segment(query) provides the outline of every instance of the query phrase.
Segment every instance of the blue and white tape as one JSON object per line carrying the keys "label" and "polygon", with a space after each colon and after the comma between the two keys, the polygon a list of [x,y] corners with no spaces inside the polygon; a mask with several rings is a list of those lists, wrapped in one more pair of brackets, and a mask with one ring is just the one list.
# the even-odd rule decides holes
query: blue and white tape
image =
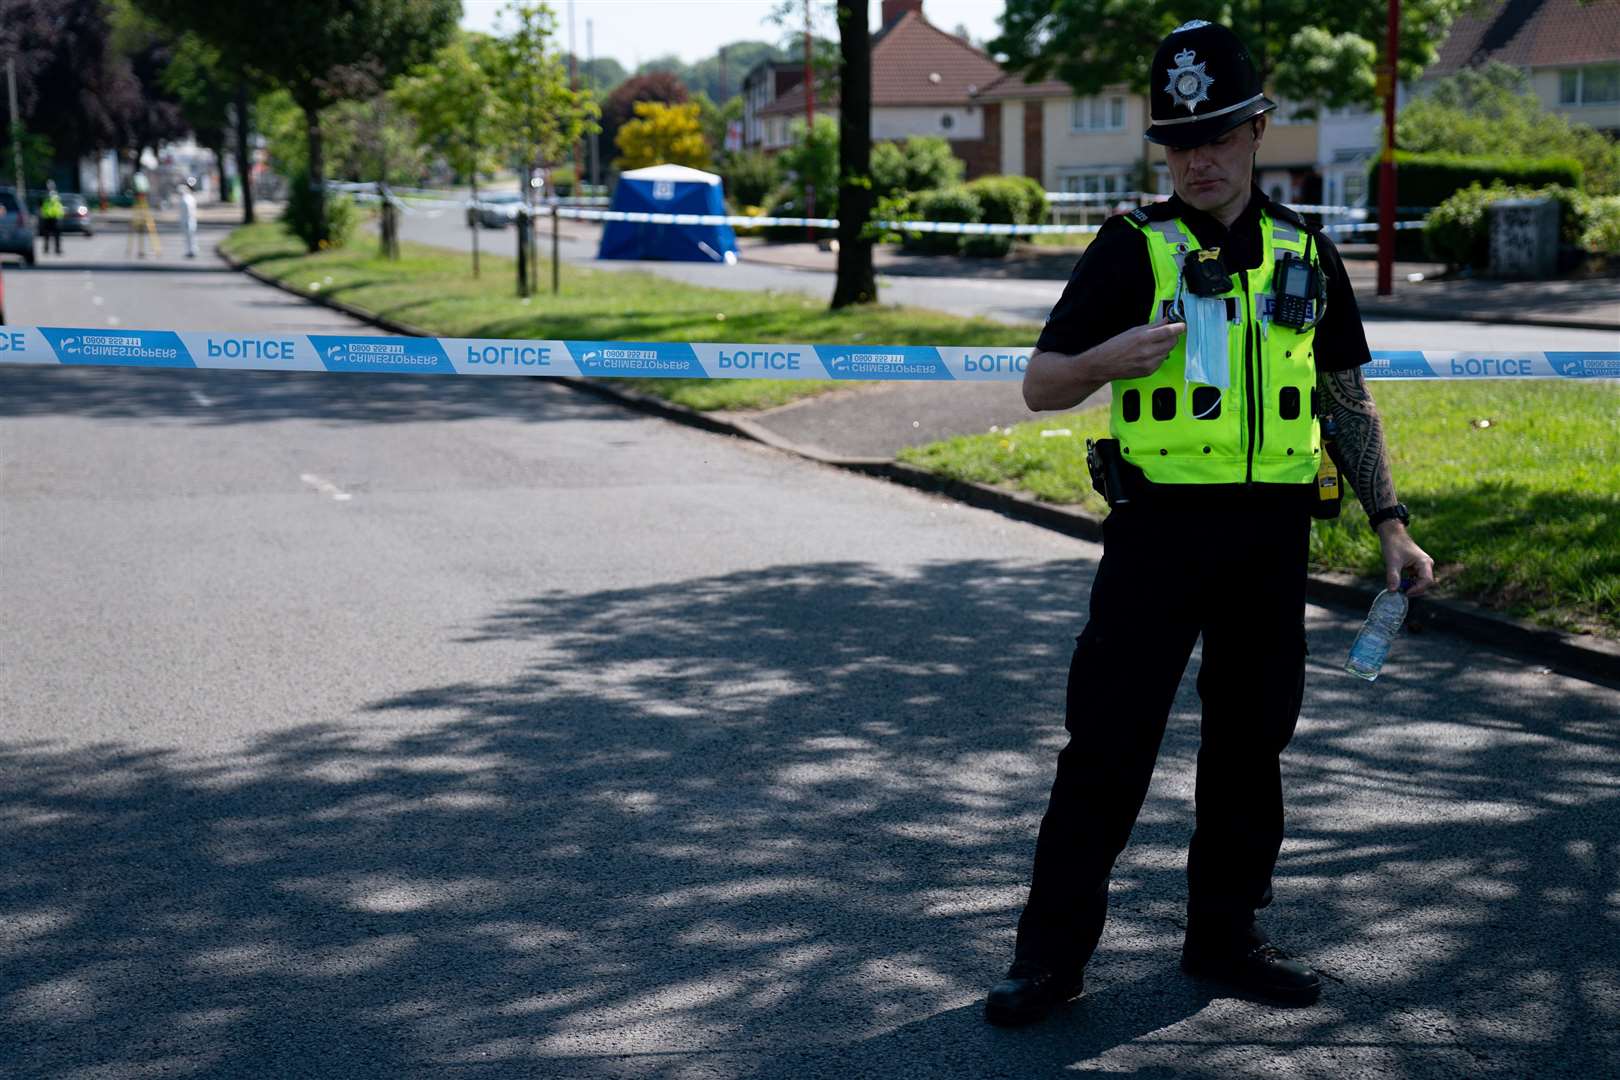
{"label": "blue and white tape", "polygon": [[[265,335],[223,332],[16,326],[0,327],[0,364],[134,366],[172,368],[473,375],[814,379],[897,381],[1015,381],[1022,378],[1031,350],[996,346],[901,346],[854,344],[756,344],[447,338],[288,333]],[[1620,379],[1620,351],[1440,351],[1374,350],[1372,363],[1363,369],[1368,378]]]}

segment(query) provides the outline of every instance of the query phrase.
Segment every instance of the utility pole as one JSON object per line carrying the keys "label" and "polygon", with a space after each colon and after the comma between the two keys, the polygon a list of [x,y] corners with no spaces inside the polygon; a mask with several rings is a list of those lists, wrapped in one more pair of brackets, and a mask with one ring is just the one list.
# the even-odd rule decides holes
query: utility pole
{"label": "utility pole", "polygon": [[[805,0],[805,138],[811,138],[815,132],[815,37],[810,30],[810,0]],[[805,175],[805,217],[815,217],[815,180]],[[810,229],[810,243],[815,243],[815,224]]]}
{"label": "utility pole", "polygon": [[23,126],[20,115],[17,96],[14,58],[8,58],[6,62],[9,104],[11,117],[11,135],[17,199],[22,212],[26,214],[27,200],[22,151]]}
{"label": "utility pole", "polygon": [[1400,0],[1388,0],[1386,58],[1379,80],[1384,99],[1384,135],[1379,174],[1379,208],[1377,296],[1392,295],[1396,197],[1396,172],[1394,156],[1398,72],[1399,22]]}
{"label": "utility pole", "polygon": [[[595,67],[593,25],[593,20],[587,18],[587,46],[588,56],[587,79],[590,92],[593,100],[595,96]],[[593,190],[600,184],[599,169],[599,131],[593,131],[589,137],[590,174]]]}

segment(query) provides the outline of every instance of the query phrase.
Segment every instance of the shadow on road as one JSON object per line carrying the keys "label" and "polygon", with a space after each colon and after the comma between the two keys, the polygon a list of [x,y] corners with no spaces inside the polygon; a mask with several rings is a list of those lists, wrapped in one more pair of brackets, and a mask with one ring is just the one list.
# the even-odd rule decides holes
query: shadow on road
{"label": "shadow on road", "polygon": [[[1175,972],[1197,718],[1189,690],[1179,699],[1151,800],[1118,872],[1112,921],[1082,1001],[1031,1031],[996,1032],[979,1021],[977,995],[1004,967],[1060,731],[1055,708],[1090,569],[1084,561],[1013,568],[988,560],[935,563],[908,577],[857,564],[782,566],[642,588],[529,596],[449,634],[468,651],[522,645],[529,666],[509,681],[423,685],[349,717],[277,733],[218,760],[123,745],[0,744],[0,1014],[12,1076],[914,1077],[1053,1076],[1084,1060],[1143,1077],[1227,1076],[1258,1052],[1304,1076],[1600,1075],[1615,1062],[1620,737],[1599,693],[1511,694],[1478,669],[1413,658],[1407,676],[1377,683],[1412,721],[1370,715],[1366,688],[1320,670],[1288,767],[1293,823],[1277,881],[1284,938],[1335,976],[1323,1006],[1285,1015],[1205,995]],[[1343,650],[1337,630],[1317,650]]]}

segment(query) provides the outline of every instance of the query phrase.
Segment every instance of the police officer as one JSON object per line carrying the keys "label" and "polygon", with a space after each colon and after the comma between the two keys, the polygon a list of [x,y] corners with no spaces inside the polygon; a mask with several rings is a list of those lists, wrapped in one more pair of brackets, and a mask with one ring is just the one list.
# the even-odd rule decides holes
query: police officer
{"label": "police officer", "polygon": [[55,253],[62,254],[61,235],[62,222],[65,215],[65,209],[54,182],[48,180],[45,195],[40,207],[41,232],[43,253],[49,254],[54,240]]}
{"label": "police officer", "polygon": [[1253,185],[1254,159],[1273,109],[1242,41],[1226,28],[1195,19],[1168,35],[1152,61],[1150,140],[1164,146],[1175,195],[1166,202],[1110,219],[1086,251],[1040,337],[1022,387],[1032,410],[1071,409],[1105,384],[1111,384],[1112,510],[1104,525],[1104,550],[1069,673],[1065,727],[1069,733],[1037,839],[1030,892],[1018,924],[1014,963],[986,998],[986,1019],[1004,1025],[1031,1022],[1081,991],[1083,969],[1098,944],[1106,916],[1109,877],[1144,800],[1169,713],[1194,644],[1204,641],[1197,687],[1202,706],[1193,834],[1187,858],[1188,922],[1182,953],[1182,970],[1279,1003],[1310,1004],[1321,992],[1318,975],[1269,941],[1254,916],[1272,901],[1272,874],[1284,831],[1279,755],[1292,737],[1302,699],[1306,646],[1303,626],[1309,533],[1323,461],[1322,421],[1337,424],[1337,459],[1379,536],[1389,585],[1411,578],[1410,596],[1432,585],[1432,561],[1407,534],[1408,511],[1396,500],[1378,414],[1358,368],[1370,358],[1352,290],[1333,244]]}

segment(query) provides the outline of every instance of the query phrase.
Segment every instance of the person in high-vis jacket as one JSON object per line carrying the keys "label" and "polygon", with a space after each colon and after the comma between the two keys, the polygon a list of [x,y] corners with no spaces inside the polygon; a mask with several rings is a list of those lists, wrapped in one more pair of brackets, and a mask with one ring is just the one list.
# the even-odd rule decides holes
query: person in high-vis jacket
{"label": "person in high-vis jacket", "polygon": [[65,216],[65,207],[56,188],[54,181],[47,181],[46,190],[39,212],[41,224],[42,253],[47,254],[51,252],[53,241],[56,254],[62,254],[61,233],[63,220]]}
{"label": "person in high-vis jacket", "polygon": [[1022,389],[1032,410],[1071,409],[1106,384],[1111,390],[1110,439],[1098,442],[1096,475],[1111,507],[1085,625],[1070,666],[1065,726],[1069,733],[1037,839],[1029,896],[1018,922],[1013,964],[985,999],[986,1019],[1003,1026],[1032,1022],[1078,993],[1106,919],[1110,875],[1141,809],[1180,681],[1199,637],[1204,645],[1196,687],[1202,704],[1193,832],[1187,861],[1188,917],[1181,958],[1183,971],[1280,1004],[1310,1005],[1321,993],[1318,974],[1268,940],[1255,915],[1272,901],[1272,876],[1284,832],[1279,756],[1292,737],[1301,706],[1306,652],[1304,614],[1310,522],[1320,513],[1326,430],[1336,429],[1335,459],[1380,537],[1388,584],[1419,595],[1433,583],[1433,562],[1407,533],[1408,513],[1395,496],[1378,413],[1359,369],[1370,357],[1352,290],[1334,244],[1254,185],[1254,160],[1272,110],[1245,45],[1226,27],[1195,20],[1168,35],[1152,60],[1150,140],[1164,146],[1174,197],[1108,220],[1080,260],[1029,361]]}

